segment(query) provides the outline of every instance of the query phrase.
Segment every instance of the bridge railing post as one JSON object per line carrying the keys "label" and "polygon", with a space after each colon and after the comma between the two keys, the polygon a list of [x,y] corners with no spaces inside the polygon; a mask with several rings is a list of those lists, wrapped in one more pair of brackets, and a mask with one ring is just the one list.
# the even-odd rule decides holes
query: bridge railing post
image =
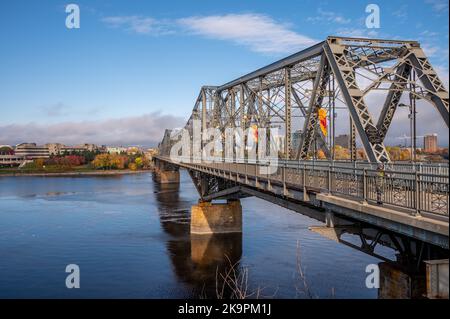
{"label": "bridge railing post", "polygon": [[332,179],[331,181],[332,175],[331,176],[332,172],[332,166],[333,165],[329,164],[328,169],[328,183],[327,187],[328,189],[328,193],[332,194]]}
{"label": "bridge railing post", "polygon": [[419,176],[420,178],[419,172],[415,171],[415,177],[414,184],[415,182],[414,189],[415,195],[414,197],[415,213],[414,215],[417,216],[420,214],[420,185]]}
{"label": "bridge railing post", "polygon": [[363,202],[367,202],[367,169],[365,168],[363,168]]}
{"label": "bridge railing post", "polygon": [[248,174],[247,161],[244,162],[245,168],[244,166],[245,172],[245,183],[248,184]]}
{"label": "bridge railing post", "polygon": [[303,166],[303,175],[302,173],[303,185],[304,191],[306,191],[306,186],[307,188],[306,181],[307,183],[306,174],[306,163],[304,163]]}

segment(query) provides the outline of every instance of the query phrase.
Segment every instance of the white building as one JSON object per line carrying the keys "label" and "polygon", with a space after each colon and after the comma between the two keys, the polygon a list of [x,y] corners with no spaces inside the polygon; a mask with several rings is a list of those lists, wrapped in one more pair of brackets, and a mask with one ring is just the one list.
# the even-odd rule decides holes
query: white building
{"label": "white building", "polygon": [[26,159],[48,158],[50,157],[49,148],[46,146],[39,146],[35,144],[37,143],[24,143],[16,145],[15,150],[15,155],[19,157],[22,157]]}
{"label": "white building", "polygon": [[111,147],[107,146],[106,149],[107,153],[112,154],[116,154],[125,153],[127,152],[127,148],[125,147]]}

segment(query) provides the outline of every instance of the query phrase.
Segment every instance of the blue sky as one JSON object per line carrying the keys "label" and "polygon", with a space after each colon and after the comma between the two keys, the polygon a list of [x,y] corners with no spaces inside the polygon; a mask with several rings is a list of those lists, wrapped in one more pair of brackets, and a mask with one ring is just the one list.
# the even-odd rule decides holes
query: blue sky
{"label": "blue sky", "polygon": [[[157,135],[163,124],[175,125],[188,116],[201,86],[221,84],[324,39],[329,35],[365,36],[419,40],[446,83],[448,82],[448,1],[438,0],[392,1],[267,1],[137,1],[74,1],[81,9],[81,28],[69,30],[65,26],[65,5],[70,2],[56,1],[5,1],[0,2],[0,134],[0,143],[14,143],[6,130],[24,131],[22,139],[31,138],[40,132],[48,138],[60,138],[54,135],[65,131],[64,124],[72,128],[72,139],[66,137],[67,142],[80,138],[98,141],[102,136],[107,143],[141,143],[136,134]],[[381,28],[374,31],[365,28],[365,8],[368,3],[377,3],[381,10]],[[99,127],[123,127],[123,134],[134,135],[121,141],[96,131],[96,122]],[[135,127],[139,124],[154,126],[154,130],[131,133],[128,126]],[[76,124],[84,131],[77,137]]]}

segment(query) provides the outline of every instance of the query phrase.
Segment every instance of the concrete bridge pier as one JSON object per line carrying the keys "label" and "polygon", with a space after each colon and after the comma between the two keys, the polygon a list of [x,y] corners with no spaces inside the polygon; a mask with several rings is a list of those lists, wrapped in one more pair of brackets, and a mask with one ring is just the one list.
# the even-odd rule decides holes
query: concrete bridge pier
{"label": "concrete bridge pier", "polygon": [[208,234],[231,233],[237,233],[242,232],[242,208],[240,200],[227,200],[227,203],[219,203],[205,202],[201,201],[197,204],[192,206],[191,211],[191,221],[190,228],[191,234]]}
{"label": "concrete bridge pier", "polygon": [[155,181],[161,184],[166,184],[179,183],[180,181],[180,175],[178,167],[171,165],[161,161],[156,161],[154,167],[154,177]]}
{"label": "concrete bridge pier", "polygon": [[420,299],[424,298],[426,293],[425,274],[422,272],[410,274],[392,264],[385,262],[378,263],[379,269],[379,280],[378,299]]}
{"label": "concrete bridge pier", "polygon": [[156,181],[162,184],[180,183],[180,175],[179,171],[158,171],[160,172],[155,172],[156,174]]}

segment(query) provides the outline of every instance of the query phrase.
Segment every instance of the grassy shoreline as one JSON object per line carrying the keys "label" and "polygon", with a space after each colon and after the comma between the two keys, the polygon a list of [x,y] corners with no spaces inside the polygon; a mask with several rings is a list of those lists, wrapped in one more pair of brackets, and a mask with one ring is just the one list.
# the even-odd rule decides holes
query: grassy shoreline
{"label": "grassy shoreline", "polygon": [[13,177],[28,176],[43,176],[41,177],[50,176],[109,176],[118,175],[135,174],[148,173],[153,171],[151,169],[143,170],[131,170],[127,169],[113,170],[103,170],[87,169],[59,171],[35,171],[29,170],[25,171],[17,170],[0,169],[0,177],[4,176],[6,177],[15,176]]}

